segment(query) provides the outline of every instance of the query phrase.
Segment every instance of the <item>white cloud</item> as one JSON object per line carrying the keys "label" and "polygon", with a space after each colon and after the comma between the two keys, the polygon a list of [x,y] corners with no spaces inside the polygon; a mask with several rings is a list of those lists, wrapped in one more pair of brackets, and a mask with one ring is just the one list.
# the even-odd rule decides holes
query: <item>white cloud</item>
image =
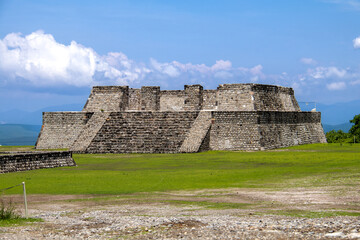
{"label": "white cloud", "polygon": [[316,65],[317,63],[318,62],[311,58],[302,58],[301,57],[300,62],[307,65]]}
{"label": "white cloud", "polygon": [[232,67],[232,63],[230,61],[218,60],[212,67],[211,65],[211,70],[213,71],[226,70],[230,70]]}
{"label": "white cloud", "polygon": [[351,85],[360,85],[360,78],[359,80],[355,80],[350,82]]}
{"label": "white cloud", "polygon": [[[243,83],[252,82],[288,86],[292,86],[297,93],[308,98],[313,98],[319,92],[326,92],[333,91],[332,95],[345,93],[336,90],[355,91],[360,85],[360,73],[359,69],[344,68],[333,66],[312,66],[305,72],[294,75],[290,73],[282,72],[278,74],[264,74],[262,64],[250,67],[234,67],[231,61],[220,59],[209,65],[204,64],[182,63],[177,61],[161,62],[151,58],[145,63],[134,61],[121,52],[110,52],[104,55],[97,54],[93,49],[84,46],[73,41],[67,45],[56,42],[53,35],[38,31],[25,36],[18,33],[12,33],[0,40],[0,88],[9,84],[14,84],[42,86],[74,86],[111,85],[128,85],[132,86],[147,85],[158,85],[163,88],[176,89],[185,84],[201,84],[205,87],[215,87],[220,83]],[[299,61],[305,64],[314,65],[318,63],[311,58],[303,58]]]}
{"label": "white cloud", "polygon": [[339,78],[344,78],[347,73],[348,72],[344,69],[340,69],[336,67],[332,66],[330,67],[317,67],[314,69],[308,69],[307,73],[308,73],[309,76],[315,79],[321,79],[334,77]]}
{"label": "white cloud", "polygon": [[327,87],[327,89],[332,90],[342,90],[346,88],[346,86],[345,82],[334,82],[326,85]]}
{"label": "white cloud", "polygon": [[26,79],[34,84],[42,84],[49,85],[60,82],[67,84],[78,86],[86,85],[92,83],[92,76],[96,70],[97,58],[96,54],[92,49],[84,47],[73,41],[70,45],[66,46],[55,41],[52,35],[38,31],[24,37],[17,33],[8,34],[3,40],[0,40],[0,71],[14,78],[18,77]]}
{"label": "white cloud", "polygon": [[120,52],[111,52],[106,55],[101,56],[92,49],[81,45],[73,41],[68,46],[57,42],[51,34],[46,34],[41,31],[37,31],[23,37],[20,33],[10,33],[4,39],[0,39],[0,75],[6,76],[6,79],[29,82],[34,85],[41,86],[54,86],[61,84],[76,86],[82,86],[120,84],[129,84],[133,82],[145,81],[158,78],[164,80],[169,80],[177,78],[196,79],[207,79],[216,78],[227,79],[235,77],[239,75],[247,76],[248,81],[254,78],[263,77],[261,65],[250,68],[237,69],[232,67],[232,63],[227,60],[217,60],[214,65],[209,66],[202,64],[182,63],[175,61],[161,63],[154,59],[150,59],[149,64],[139,63],[130,59],[124,54]]}
{"label": "white cloud", "polygon": [[49,85],[64,84],[76,86],[88,86],[96,84],[127,84],[132,81],[142,78],[147,73],[151,71],[147,68],[137,64],[127,58],[125,54],[121,53],[110,53],[105,56],[99,56],[93,49],[85,47],[73,41],[68,45],[64,45],[55,41],[54,37],[41,31],[37,31],[23,37],[20,33],[9,33],[4,39],[0,40],[0,73],[12,79],[22,79],[30,82],[35,85],[47,86]]}
{"label": "white cloud", "polygon": [[167,75],[170,77],[178,77],[180,74],[180,70],[173,64],[175,63],[160,63],[154,59],[151,59],[150,61],[151,65],[154,69],[160,73]]}
{"label": "white cloud", "polygon": [[353,44],[354,48],[360,48],[360,37],[358,37],[353,40]]}

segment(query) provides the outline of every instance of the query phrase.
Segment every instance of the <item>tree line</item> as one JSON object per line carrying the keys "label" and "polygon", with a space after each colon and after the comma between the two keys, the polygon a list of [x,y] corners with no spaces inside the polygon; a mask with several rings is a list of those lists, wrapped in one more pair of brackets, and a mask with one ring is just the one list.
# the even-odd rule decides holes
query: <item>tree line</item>
{"label": "tree line", "polygon": [[359,144],[360,140],[360,114],[358,114],[349,122],[354,124],[349,131],[349,133],[346,133],[341,130],[336,131],[332,130],[326,133],[326,138],[328,143],[353,143],[354,141]]}

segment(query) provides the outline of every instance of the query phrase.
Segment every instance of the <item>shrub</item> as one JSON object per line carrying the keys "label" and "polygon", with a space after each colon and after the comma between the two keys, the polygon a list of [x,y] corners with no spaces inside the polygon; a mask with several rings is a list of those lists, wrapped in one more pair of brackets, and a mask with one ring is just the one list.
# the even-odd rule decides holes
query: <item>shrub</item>
{"label": "shrub", "polygon": [[14,205],[11,200],[7,205],[4,200],[0,199],[0,220],[5,220],[16,219],[20,218],[20,215],[16,213],[16,210]]}

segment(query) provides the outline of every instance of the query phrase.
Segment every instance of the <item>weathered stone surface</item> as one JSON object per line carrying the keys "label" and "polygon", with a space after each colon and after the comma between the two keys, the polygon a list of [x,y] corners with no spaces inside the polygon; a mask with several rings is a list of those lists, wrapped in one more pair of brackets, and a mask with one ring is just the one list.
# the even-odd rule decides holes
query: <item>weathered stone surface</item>
{"label": "weathered stone surface", "polygon": [[253,111],[212,111],[213,121],[210,134],[210,149],[215,150],[257,150],[277,148],[302,144],[317,143],[325,143],[326,139],[321,124],[321,114],[318,112],[297,112]]}
{"label": "weathered stone surface", "polygon": [[95,86],[92,90],[90,95],[84,107],[83,111],[86,112],[114,111],[122,111],[128,109],[129,101],[129,86]]}
{"label": "weathered stone surface", "polygon": [[0,173],[4,173],[22,171],[37,169],[70,166],[76,166],[75,162],[72,158],[72,153],[68,151],[62,151],[60,152],[44,152],[22,153],[10,154],[0,155]]}
{"label": "weathered stone surface", "polygon": [[197,111],[185,112],[155,112],[148,111],[144,112],[112,112],[107,120],[98,132],[85,152],[92,153],[100,153],[104,152],[119,153],[126,153],[130,152],[139,153],[173,153],[178,151],[185,138],[188,131],[198,115]]}
{"label": "weathered stone surface", "polygon": [[72,145],[71,144],[70,150],[78,152],[85,151],[92,141],[109,116],[111,112],[95,112],[92,116],[91,118],[83,128],[82,130]]}
{"label": "weathered stone surface", "polygon": [[36,149],[58,149],[69,148],[78,136],[81,131],[93,114],[94,113],[82,112],[43,112],[43,125],[36,144]]}
{"label": "weathered stone surface", "polygon": [[37,148],[70,148],[76,151],[96,153],[105,152],[119,153],[128,152],[150,153],[155,152],[194,152],[208,150],[261,150],[309,143],[326,142],[325,136],[321,124],[321,114],[317,112],[301,112],[292,89],[278,86],[255,84],[222,84],[215,90],[204,90],[201,85],[185,85],[184,90],[169,90],[161,91],[159,87],[143,87],[139,89],[132,89],[127,86],[116,86],[94,87],[84,108],[82,113],[44,113],[43,127],[38,139]]}
{"label": "weathered stone surface", "polygon": [[188,132],[185,139],[182,144],[179,150],[181,152],[185,152],[189,153],[193,152],[197,152],[199,151],[202,144],[203,144],[204,140],[208,133],[211,125],[211,115],[212,117],[211,111],[201,111],[194,122],[193,123],[190,130]]}

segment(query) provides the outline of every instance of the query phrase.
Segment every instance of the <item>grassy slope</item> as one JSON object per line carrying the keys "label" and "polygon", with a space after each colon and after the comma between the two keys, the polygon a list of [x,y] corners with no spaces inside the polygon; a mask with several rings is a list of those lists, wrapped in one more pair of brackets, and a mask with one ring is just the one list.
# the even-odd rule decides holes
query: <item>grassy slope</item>
{"label": "grassy slope", "polygon": [[[342,184],[358,184],[357,180],[360,175],[360,145],[317,144],[292,147],[282,151],[248,152],[208,152],[192,154],[103,154],[99,155],[81,154],[74,154],[74,158],[79,167],[68,167],[52,169],[46,169],[4,174],[0,174],[0,189],[25,181],[27,185],[27,193],[32,194],[36,193],[55,194],[115,194],[190,189],[240,187],[276,187],[300,186],[304,187],[318,185],[336,185],[340,178]],[[8,194],[21,192],[21,187],[5,191]]]}

